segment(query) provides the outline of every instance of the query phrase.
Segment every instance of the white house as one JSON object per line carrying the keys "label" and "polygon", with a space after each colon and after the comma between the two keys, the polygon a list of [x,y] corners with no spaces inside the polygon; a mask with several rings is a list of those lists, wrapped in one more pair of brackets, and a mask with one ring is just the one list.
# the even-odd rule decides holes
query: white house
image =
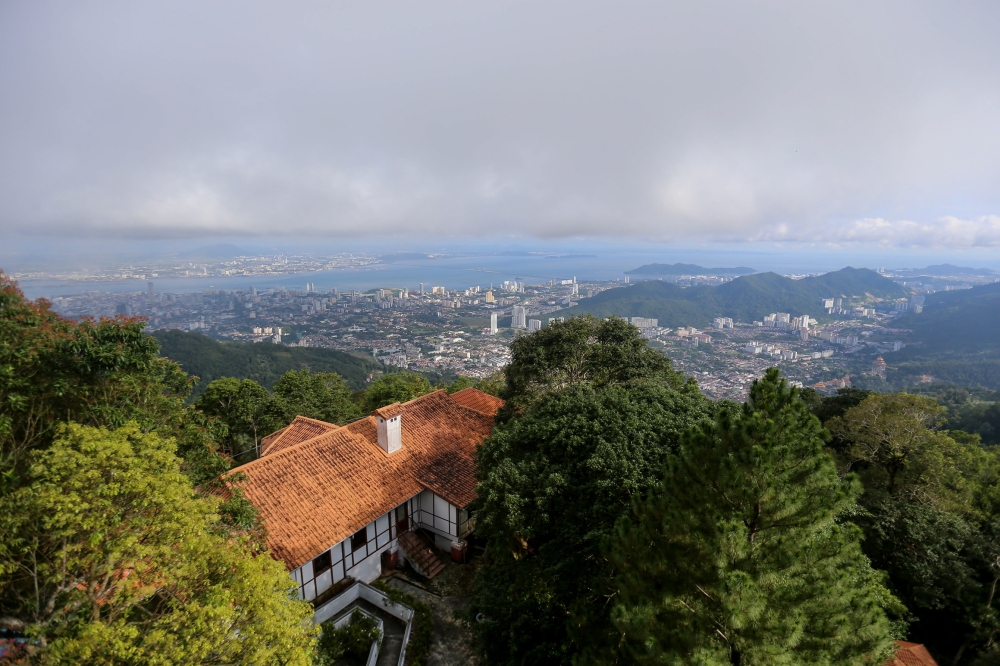
{"label": "white house", "polygon": [[230,487],[238,486],[259,511],[267,532],[267,546],[275,557],[282,560],[299,586],[301,598],[312,600],[346,576],[369,583],[381,574],[383,566],[401,555],[419,570],[434,566],[435,560],[420,553],[428,546],[412,531],[418,526],[444,549],[471,532],[475,522],[466,508],[475,497],[474,456],[477,445],[489,436],[501,400],[471,388],[450,395],[443,389],[402,404],[397,403],[376,410],[372,415],[343,427],[298,416],[289,426],[264,439],[261,458],[231,471],[226,478]]}

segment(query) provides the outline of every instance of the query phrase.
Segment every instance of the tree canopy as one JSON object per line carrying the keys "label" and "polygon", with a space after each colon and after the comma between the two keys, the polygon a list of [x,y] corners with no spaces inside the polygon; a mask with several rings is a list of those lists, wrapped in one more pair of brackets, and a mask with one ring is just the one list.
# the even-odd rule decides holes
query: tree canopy
{"label": "tree canopy", "polygon": [[477,534],[489,542],[489,560],[478,577],[474,608],[490,619],[475,625],[479,645],[491,664],[567,664],[583,647],[613,640],[608,601],[612,593],[613,573],[600,548],[619,517],[629,511],[631,499],[656,484],[663,461],[675,450],[682,431],[711,413],[712,406],[692,382],[676,387],[652,380],[627,388],[578,385],[546,394],[521,415],[497,427],[478,453]]}
{"label": "tree canopy", "polygon": [[310,604],[292,600],[295,587],[280,563],[254,551],[249,541],[231,533],[218,519],[218,499],[196,495],[190,481],[181,471],[172,440],[144,432],[133,422],[112,431],[73,424],[61,426],[51,447],[35,453],[22,487],[0,498],[0,625],[35,638],[45,663],[181,663],[308,664],[315,633],[309,623]]}
{"label": "tree canopy", "polygon": [[978,435],[945,429],[944,408],[928,397],[904,394],[873,394],[825,424],[842,444],[837,450],[839,467],[855,471],[865,487],[854,520],[864,531],[864,550],[876,567],[888,573],[888,584],[913,615],[909,638],[924,643],[942,661],[961,663],[977,652],[995,650],[993,637],[1000,629],[1000,619],[994,606],[994,590],[1000,579],[1000,456],[995,448],[982,448]]}
{"label": "tree canopy", "polygon": [[514,341],[511,348],[512,360],[504,370],[505,384],[500,396],[507,402],[497,417],[501,422],[523,412],[549,392],[586,384],[596,387],[623,385],[646,379],[658,379],[677,387],[684,383],[683,377],[673,369],[668,358],[647,345],[637,329],[622,319],[614,317],[604,320],[586,316],[573,318],[565,322],[556,322],[530,335],[521,336]]}
{"label": "tree canopy", "polygon": [[861,488],[854,479],[840,480],[832,457],[823,450],[824,431],[796,394],[773,368],[751,388],[748,401],[737,415],[721,410],[714,423],[704,424],[684,437],[679,456],[668,459],[666,475],[648,499],[636,499],[634,517],[621,519],[611,548],[611,559],[619,574],[614,616],[626,655],[639,663],[764,665],[775,664],[865,664],[892,651],[890,625],[881,606],[890,599],[860,549],[860,530],[837,520],[851,511]]}

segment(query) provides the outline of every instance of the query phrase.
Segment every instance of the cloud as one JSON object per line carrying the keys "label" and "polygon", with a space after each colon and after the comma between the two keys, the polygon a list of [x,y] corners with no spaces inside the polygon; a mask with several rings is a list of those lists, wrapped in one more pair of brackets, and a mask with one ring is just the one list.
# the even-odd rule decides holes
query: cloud
{"label": "cloud", "polygon": [[359,237],[393,235],[474,237],[502,232],[545,238],[600,236],[662,240],[771,240],[959,248],[995,246],[1000,205],[1000,67],[1000,7],[993,3],[744,3],[736,1],[599,3],[449,3],[418,7],[409,3],[201,3],[178,1],[126,5],[9,3],[0,8],[0,219],[0,235],[172,238],[215,235]]}
{"label": "cloud", "polygon": [[806,233],[788,225],[780,225],[766,230],[750,239],[756,241],[776,241],[821,242],[837,245],[859,245],[883,248],[906,248],[923,247],[955,249],[1000,247],[1000,216],[991,215],[965,220],[949,216],[926,223],[904,220],[891,221],[880,218],[869,218],[828,225],[824,230]]}

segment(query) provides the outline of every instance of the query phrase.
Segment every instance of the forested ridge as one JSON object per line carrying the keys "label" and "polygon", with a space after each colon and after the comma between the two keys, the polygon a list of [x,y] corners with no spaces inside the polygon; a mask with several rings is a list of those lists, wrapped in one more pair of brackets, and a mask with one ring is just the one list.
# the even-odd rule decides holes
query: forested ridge
{"label": "forested ridge", "polygon": [[770,272],[743,276],[717,286],[702,285],[690,287],[680,287],[669,282],[654,280],[643,281],[630,286],[607,290],[583,302],[573,310],[573,314],[588,312],[600,317],[613,316],[658,318],[661,326],[708,326],[713,318],[723,316],[746,322],[758,320],[773,312],[805,313],[822,321],[826,318],[821,299],[840,297],[865,299],[867,295],[879,298],[900,298],[908,295],[900,285],[868,269],[856,269],[848,267],[831,273],[794,280]]}
{"label": "forested ridge", "polygon": [[906,348],[894,355],[888,378],[895,384],[902,385],[917,383],[925,376],[959,385],[980,386],[1000,391],[1000,282],[962,290],[938,292],[928,295],[921,313],[911,312],[897,319],[893,326],[911,329],[913,333]]}
{"label": "forested ridge", "polygon": [[195,393],[200,393],[209,382],[221,377],[233,377],[252,380],[269,389],[286,371],[307,369],[314,372],[335,373],[341,376],[354,391],[364,388],[367,376],[382,367],[372,359],[365,359],[332,349],[295,347],[265,343],[253,344],[217,341],[200,334],[174,330],[160,330],[153,333],[160,346],[160,353],[178,364],[187,374],[201,378]]}

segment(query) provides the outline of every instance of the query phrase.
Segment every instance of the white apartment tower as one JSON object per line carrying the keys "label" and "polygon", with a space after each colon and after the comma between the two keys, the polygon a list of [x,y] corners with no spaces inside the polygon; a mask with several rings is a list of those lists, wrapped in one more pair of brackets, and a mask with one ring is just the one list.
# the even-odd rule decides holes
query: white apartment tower
{"label": "white apartment tower", "polygon": [[526,308],[521,306],[513,306],[512,311],[512,320],[511,327],[517,329],[523,329],[527,327],[526,316],[527,318]]}
{"label": "white apartment tower", "polygon": [[492,313],[490,321],[490,335],[496,335],[498,331],[498,325],[497,320],[498,318],[496,313]]}

